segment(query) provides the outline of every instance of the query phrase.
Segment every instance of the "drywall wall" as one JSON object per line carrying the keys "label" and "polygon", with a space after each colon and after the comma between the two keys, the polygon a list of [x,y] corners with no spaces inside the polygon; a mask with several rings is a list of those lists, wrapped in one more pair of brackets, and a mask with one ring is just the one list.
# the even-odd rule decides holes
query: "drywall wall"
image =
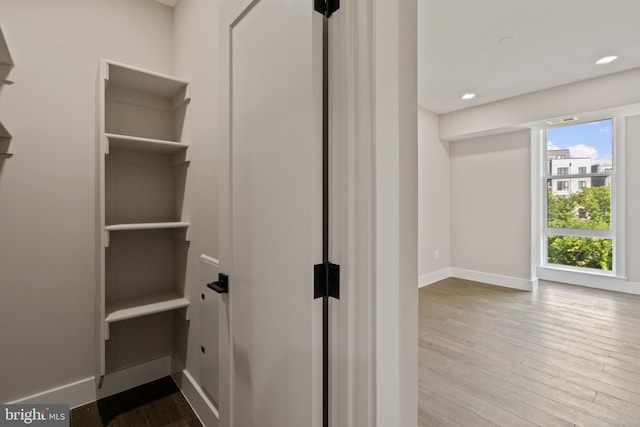
{"label": "drywall wall", "polygon": [[95,85],[99,61],[102,57],[167,73],[172,73],[172,9],[151,0],[3,0],[0,5],[0,24],[8,42],[16,65],[10,75],[16,84],[0,88],[0,116],[14,136],[11,146],[15,155],[0,165],[0,402],[10,401],[94,375],[94,291],[94,248],[95,110],[96,102]]}
{"label": "drywall wall", "polygon": [[190,322],[185,322],[176,317],[175,340],[175,354],[194,379],[200,378],[201,332],[199,309],[201,287],[199,269],[200,253],[218,258],[218,221],[217,212],[218,176],[217,160],[218,80],[218,11],[220,1],[204,0],[179,1],[174,12],[174,72],[190,82],[192,97],[185,126],[186,138],[191,142],[190,155],[193,160],[190,164],[185,193],[184,216],[191,221],[191,239],[187,270],[186,296],[192,302]]}
{"label": "drywall wall", "polygon": [[429,282],[433,274],[446,269],[451,266],[450,248],[450,177],[449,142],[440,140],[438,116],[419,107],[418,112],[418,232],[419,285]]}
{"label": "drywall wall", "polygon": [[640,282],[640,265],[637,261],[640,256],[640,225],[637,220],[640,216],[640,193],[638,190],[640,187],[640,170],[636,165],[640,164],[640,116],[636,116],[626,117],[625,153],[626,155],[626,201],[626,271],[627,277],[629,281]]}
{"label": "drywall wall", "polygon": [[531,219],[530,184],[530,132],[526,130],[453,142],[450,146],[451,198],[451,264],[453,268],[529,280],[531,276],[531,250],[530,241]]}

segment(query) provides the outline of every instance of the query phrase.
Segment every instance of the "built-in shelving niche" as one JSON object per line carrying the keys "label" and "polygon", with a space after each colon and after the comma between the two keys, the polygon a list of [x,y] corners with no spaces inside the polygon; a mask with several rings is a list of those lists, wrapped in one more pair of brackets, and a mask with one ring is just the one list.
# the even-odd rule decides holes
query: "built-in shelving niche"
{"label": "built-in shelving niche", "polygon": [[98,321],[98,376],[161,358],[173,353],[173,329],[176,318],[188,319],[190,302],[185,298],[186,263],[189,245],[189,223],[182,216],[185,183],[189,162],[189,144],[183,140],[182,133],[187,106],[190,100],[188,83],[179,79],[111,61],[102,61],[99,82],[99,116],[100,172],[101,262],[104,267],[104,274],[100,281],[101,315]]}

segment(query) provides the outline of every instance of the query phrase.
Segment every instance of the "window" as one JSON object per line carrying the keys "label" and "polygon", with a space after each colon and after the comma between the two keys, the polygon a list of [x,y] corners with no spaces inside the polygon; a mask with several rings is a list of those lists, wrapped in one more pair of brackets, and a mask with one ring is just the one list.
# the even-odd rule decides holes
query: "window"
{"label": "window", "polygon": [[[544,153],[546,165],[544,180],[547,191],[543,201],[544,211],[544,222],[542,241],[544,258],[543,265],[552,265],[565,268],[585,268],[603,271],[614,271],[615,219],[612,210],[614,169],[613,151],[614,143],[614,119],[607,119],[597,121],[547,129],[545,133],[546,139],[546,149]],[[569,175],[571,170],[579,172],[559,181],[557,175]],[[564,158],[559,158],[558,152],[568,153]]]}

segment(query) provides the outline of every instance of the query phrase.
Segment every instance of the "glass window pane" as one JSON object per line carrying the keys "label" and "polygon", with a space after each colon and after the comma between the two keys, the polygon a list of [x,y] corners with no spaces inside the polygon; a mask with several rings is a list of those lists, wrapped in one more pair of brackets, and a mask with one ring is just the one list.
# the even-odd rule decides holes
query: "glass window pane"
{"label": "glass window pane", "polygon": [[548,175],[589,173],[594,174],[609,172],[613,171],[613,119],[607,119],[598,121],[547,129],[547,146],[546,155]]}
{"label": "glass window pane", "polygon": [[548,253],[547,262],[551,264],[556,264],[579,267],[591,268],[610,271],[612,270],[613,253],[613,243],[611,239],[592,238],[569,236],[564,236],[550,235],[548,238]]}
{"label": "glass window pane", "polygon": [[561,175],[584,175],[573,177],[565,177],[547,180],[547,226],[553,228],[584,229],[611,229],[611,173],[613,169],[613,119],[607,119],[581,124],[547,129],[546,169],[547,175],[553,177]]}
{"label": "glass window pane", "polygon": [[[592,229],[607,230],[611,228],[611,190],[610,186],[588,187],[588,181],[578,180],[574,183],[567,180],[547,179],[547,226],[551,228],[582,229]],[[575,184],[575,189],[571,187]]]}

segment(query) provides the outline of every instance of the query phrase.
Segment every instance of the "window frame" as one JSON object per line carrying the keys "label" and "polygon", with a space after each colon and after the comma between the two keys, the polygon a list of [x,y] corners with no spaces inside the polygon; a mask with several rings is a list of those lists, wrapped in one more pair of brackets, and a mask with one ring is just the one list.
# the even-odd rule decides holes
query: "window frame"
{"label": "window frame", "polygon": [[[532,129],[532,159],[532,204],[539,207],[534,210],[532,225],[532,271],[567,272],[571,274],[584,273],[591,275],[608,276],[626,279],[625,246],[625,202],[624,197],[626,189],[624,179],[626,175],[624,162],[625,136],[625,117],[613,114],[600,114],[586,116],[581,120],[563,126],[568,126],[602,120],[612,119],[612,156],[613,170],[610,174],[611,180],[611,222],[609,230],[576,229],[557,229],[548,227],[547,185],[549,179],[558,179],[558,175],[549,175],[546,167],[547,155],[547,130],[562,126],[552,126],[542,125]],[[548,263],[548,239],[550,235],[567,235],[579,237],[602,238],[612,239],[612,271]],[[569,178],[563,174],[562,179]],[[554,274],[543,274],[547,277]]]}

